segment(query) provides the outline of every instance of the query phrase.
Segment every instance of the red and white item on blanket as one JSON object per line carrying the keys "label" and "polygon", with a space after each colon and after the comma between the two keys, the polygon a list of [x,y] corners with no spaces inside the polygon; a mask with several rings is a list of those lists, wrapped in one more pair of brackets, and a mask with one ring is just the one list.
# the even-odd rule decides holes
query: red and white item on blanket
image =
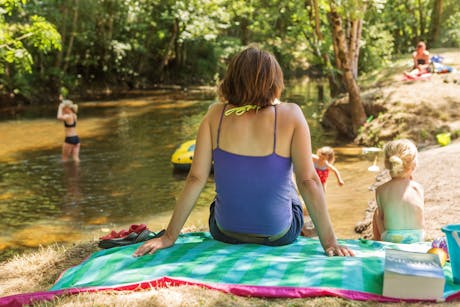
{"label": "red and white item on blanket", "polygon": [[109,234],[99,238],[101,240],[106,240],[118,238],[123,238],[134,232],[138,234],[147,229],[147,226],[144,224],[138,224],[140,225],[132,224],[128,230],[122,230],[118,231],[112,230]]}

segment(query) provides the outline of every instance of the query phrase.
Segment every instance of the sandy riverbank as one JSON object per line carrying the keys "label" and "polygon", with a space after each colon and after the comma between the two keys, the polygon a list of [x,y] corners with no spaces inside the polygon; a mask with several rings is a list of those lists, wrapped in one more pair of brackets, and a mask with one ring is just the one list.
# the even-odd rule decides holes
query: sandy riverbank
{"label": "sandy riverbank", "polygon": [[460,50],[456,49],[438,50],[430,51],[443,57],[446,64],[454,69],[453,73],[441,74],[433,74],[428,79],[413,81],[404,81],[402,72],[407,68],[407,59],[396,61],[372,77],[378,81],[368,81],[370,89],[362,91],[363,102],[369,114],[374,119],[364,125],[355,141],[357,143],[370,146],[381,145],[396,138],[408,138],[413,140],[419,148],[426,148],[436,143],[436,134],[443,132],[450,132],[456,139],[460,134]]}

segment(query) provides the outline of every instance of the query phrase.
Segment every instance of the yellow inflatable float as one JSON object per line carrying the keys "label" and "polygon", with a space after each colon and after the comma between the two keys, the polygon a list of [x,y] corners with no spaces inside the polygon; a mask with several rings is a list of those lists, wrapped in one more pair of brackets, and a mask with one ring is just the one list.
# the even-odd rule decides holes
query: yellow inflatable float
{"label": "yellow inflatable float", "polygon": [[195,140],[190,140],[181,144],[175,151],[172,155],[171,160],[172,163],[174,167],[174,169],[179,170],[188,171],[190,168],[192,163],[195,147]]}

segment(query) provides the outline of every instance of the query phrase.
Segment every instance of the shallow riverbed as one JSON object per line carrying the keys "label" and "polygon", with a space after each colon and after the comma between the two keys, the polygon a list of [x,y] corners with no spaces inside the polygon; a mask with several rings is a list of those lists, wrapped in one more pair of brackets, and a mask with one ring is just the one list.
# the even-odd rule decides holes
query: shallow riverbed
{"label": "shallow riverbed", "polygon": [[[96,238],[105,232],[132,224],[145,223],[153,230],[158,230],[166,226],[176,197],[183,186],[184,174],[174,173],[170,162],[170,155],[180,143],[193,138],[202,115],[215,100],[213,93],[190,89],[186,91],[177,89],[152,91],[139,98],[112,101],[79,103],[80,109],[77,130],[82,140],[81,151],[81,163],[61,163],[60,152],[64,136],[62,123],[56,120],[54,107],[29,107],[23,112],[13,115],[3,114],[0,123],[0,218],[0,259],[17,251],[57,242],[73,242],[77,240]],[[355,238],[360,236],[353,231],[355,223],[361,219],[372,193],[368,191],[368,186],[373,182],[375,174],[368,171],[373,156],[363,155],[361,149],[338,142],[333,134],[324,132],[317,120],[323,106],[316,102],[315,87],[310,83],[295,83],[288,86],[284,99],[295,102],[302,106],[311,128],[314,148],[326,145],[333,145],[337,152],[336,164],[346,184],[342,187],[338,186],[333,175],[328,182],[327,197],[332,220],[339,238]],[[214,196],[214,183],[212,176],[186,225],[206,228],[207,223],[208,207]]]}

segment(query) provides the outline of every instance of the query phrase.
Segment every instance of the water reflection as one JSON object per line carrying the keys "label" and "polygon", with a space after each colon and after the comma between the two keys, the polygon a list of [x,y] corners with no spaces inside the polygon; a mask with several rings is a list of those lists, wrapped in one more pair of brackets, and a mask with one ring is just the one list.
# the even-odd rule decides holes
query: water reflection
{"label": "water reflection", "polygon": [[64,202],[63,201],[62,209],[64,216],[69,216],[71,220],[75,219],[79,214],[80,203],[83,198],[80,187],[80,175],[79,173],[80,163],[73,161],[63,162],[63,171],[64,177],[63,179],[66,191],[63,198]]}

